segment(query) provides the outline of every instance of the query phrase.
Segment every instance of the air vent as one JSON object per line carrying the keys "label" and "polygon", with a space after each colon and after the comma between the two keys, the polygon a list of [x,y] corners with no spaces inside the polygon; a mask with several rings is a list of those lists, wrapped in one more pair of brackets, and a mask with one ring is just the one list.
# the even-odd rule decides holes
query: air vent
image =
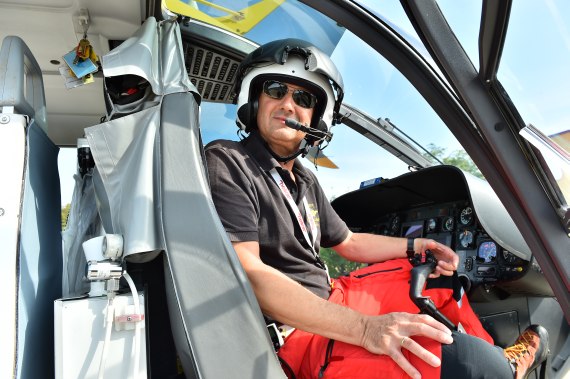
{"label": "air vent", "polygon": [[236,76],[237,69],[239,65],[238,61],[202,47],[194,45],[184,41],[184,57],[187,72],[192,83],[196,86],[204,101],[231,103],[231,92]]}

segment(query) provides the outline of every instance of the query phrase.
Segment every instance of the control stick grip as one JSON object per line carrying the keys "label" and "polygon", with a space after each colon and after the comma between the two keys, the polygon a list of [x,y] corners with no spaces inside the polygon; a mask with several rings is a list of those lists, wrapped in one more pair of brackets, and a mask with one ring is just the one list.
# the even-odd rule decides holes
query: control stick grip
{"label": "control stick grip", "polygon": [[429,260],[424,263],[414,267],[411,271],[411,277],[410,290],[409,294],[411,299],[420,310],[420,313],[428,314],[438,321],[442,323],[451,330],[457,330],[457,327],[444,315],[439,311],[433,302],[429,297],[422,296],[422,290],[429,275],[429,274],[433,272],[437,263],[435,260]]}

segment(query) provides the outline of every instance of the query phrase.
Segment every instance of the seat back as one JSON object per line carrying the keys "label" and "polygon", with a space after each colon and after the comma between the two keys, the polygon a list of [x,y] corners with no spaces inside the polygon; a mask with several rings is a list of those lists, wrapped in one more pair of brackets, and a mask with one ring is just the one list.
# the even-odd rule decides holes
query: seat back
{"label": "seat back", "polygon": [[160,161],[162,226],[167,261],[166,272],[167,298],[175,342],[188,378],[282,378],[283,374],[272,347],[259,306],[243,269],[219,219],[210,194],[198,124],[198,107],[183,94],[172,94],[164,98],[162,108],[162,121],[160,131],[160,149],[162,153]]}
{"label": "seat back", "polygon": [[2,260],[0,267],[0,285],[3,291],[3,310],[0,314],[0,322],[5,332],[0,340],[0,377],[37,378],[54,372],[53,339],[53,301],[61,296],[62,255],[61,246],[61,200],[57,158],[59,150],[46,135],[47,127],[45,119],[45,100],[40,68],[29,49],[19,37],[5,37],[0,51],[0,175],[2,182],[0,189],[0,249]]}
{"label": "seat back", "polygon": [[[150,18],[134,37],[102,59],[104,75],[117,78],[123,75],[136,75],[148,82],[153,93],[136,100],[132,114],[128,104],[114,105],[109,121],[86,129],[86,136],[94,158],[99,185],[95,185],[96,197],[105,201],[99,202],[105,231],[122,235],[124,240],[124,255],[128,263],[143,265],[159,256],[164,256],[164,289],[172,330],[161,329],[163,333],[172,333],[177,353],[187,378],[282,378],[283,374],[266,330],[261,312],[250,285],[216,213],[209,191],[199,127],[200,97],[186,75],[178,26],[174,21],[159,23]],[[165,327],[150,321],[149,330]],[[156,59],[144,57],[146,53],[155,54]],[[153,307],[153,300],[148,298],[149,307]],[[151,339],[149,349],[152,355],[153,343]],[[160,57],[165,57],[169,60],[162,63]]]}

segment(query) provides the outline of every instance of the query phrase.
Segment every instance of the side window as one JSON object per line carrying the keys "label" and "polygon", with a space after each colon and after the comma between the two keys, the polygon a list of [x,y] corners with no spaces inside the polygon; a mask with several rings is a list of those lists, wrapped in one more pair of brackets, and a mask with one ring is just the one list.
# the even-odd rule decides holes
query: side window
{"label": "side window", "polygon": [[[512,6],[509,27],[497,76],[520,112],[525,123],[535,128],[535,134],[541,134],[548,145],[559,153],[551,156],[552,150],[533,142],[532,136],[524,135],[534,146],[539,148],[550,170],[552,184],[559,189],[563,197],[562,201],[567,205],[570,198],[570,169],[568,168],[570,159],[570,100],[565,87],[561,83],[570,83],[570,49],[566,27],[570,22],[570,4],[563,2],[553,2],[543,7],[537,7],[525,2],[514,2]],[[532,24],[532,28],[527,27]]]}
{"label": "side window", "polygon": [[[428,152],[445,164],[451,164],[481,176],[461,146],[440,118],[406,78],[384,58],[353,34],[346,30],[332,55],[333,60],[341,72],[344,80],[345,94],[343,102],[359,109],[370,116],[372,120],[387,119],[398,129],[392,131],[401,137],[407,134],[412,140],[407,141],[436,165],[438,161],[429,156]],[[332,127],[333,139],[323,152],[338,168],[315,167],[311,162],[306,161],[306,166],[315,171],[327,195],[331,200],[347,192],[358,189],[361,182],[380,177],[389,179],[405,173],[409,171],[408,165],[381,147],[377,138],[361,135],[344,124]]]}
{"label": "side window", "polygon": [[74,147],[61,147],[58,157],[58,165],[60,182],[62,217],[62,230],[66,224],[66,219],[72,199],[74,187],[75,185],[74,176],[77,171],[77,149]]}
{"label": "side window", "polygon": [[[562,202],[567,204],[570,197],[570,171],[568,167],[570,160],[570,133],[569,118],[570,101],[561,83],[570,82],[570,73],[567,68],[570,64],[570,58],[566,26],[570,21],[570,6],[563,2],[554,2],[542,7],[536,7],[534,3],[524,2],[516,2],[512,4],[507,33],[497,74],[498,79],[517,108],[527,126],[527,130],[520,134],[540,151],[548,167],[545,168],[554,187],[558,189]],[[474,66],[478,69],[479,59],[478,40],[480,19],[482,4],[478,1],[463,3],[447,0],[439,0],[438,4]]]}

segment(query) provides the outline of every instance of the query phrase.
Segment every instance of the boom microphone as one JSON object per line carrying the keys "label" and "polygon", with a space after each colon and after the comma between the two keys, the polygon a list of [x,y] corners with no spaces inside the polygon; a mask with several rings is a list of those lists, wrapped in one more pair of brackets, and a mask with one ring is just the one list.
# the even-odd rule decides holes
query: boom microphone
{"label": "boom microphone", "polygon": [[285,124],[291,128],[298,130],[300,130],[306,133],[310,133],[310,129],[303,124],[299,122],[294,119],[290,118],[286,118],[285,120]]}
{"label": "boom microphone", "polygon": [[285,124],[292,129],[299,130],[305,132],[309,136],[313,138],[317,141],[326,140],[328,143],[331,139],[333,135],[329,132],[309,127],[299,122],[292,118],[285,118]]}

